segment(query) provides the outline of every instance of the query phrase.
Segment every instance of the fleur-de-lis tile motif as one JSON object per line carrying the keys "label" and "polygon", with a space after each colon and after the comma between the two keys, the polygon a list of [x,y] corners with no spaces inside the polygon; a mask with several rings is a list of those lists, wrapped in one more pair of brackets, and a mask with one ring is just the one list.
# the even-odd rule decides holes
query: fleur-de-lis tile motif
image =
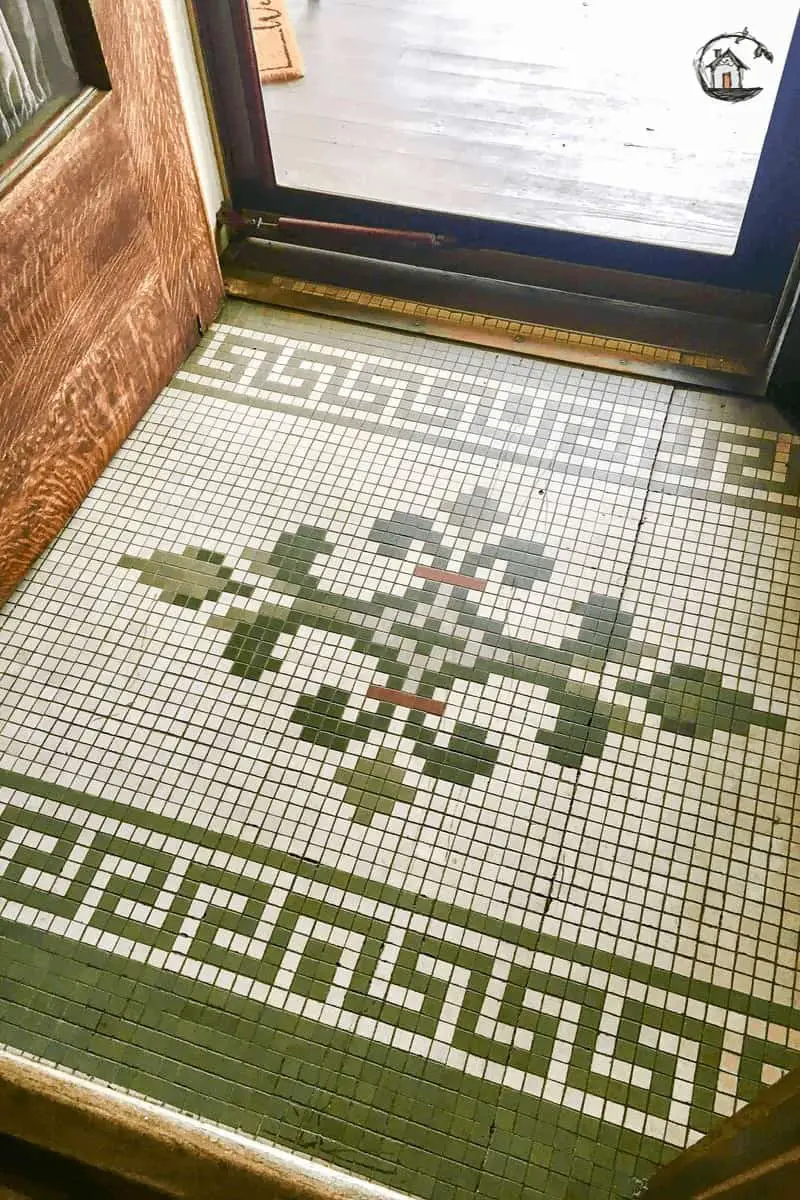
{"label": "fleur-de-lis tile motif", "polygon": [[[542,687],[558,714],[553,728],[540,728],[535,737],[551,762],[573,769],[602,754],[609,734],[641,737],[642,725],[631,717],[629,696],[639,697],[668,733],[709,740],[715,730],[746,733],[753,724],[782,730],[784,718],[754,707],[752,695],[724,687],[718,672],[678,663],[646,682],[619,674],[619,668],[640,668],[643,660],[658,658],[658,648],[632,638],[633,615],[623,610],[618,598],[595,594],[571,607],[582,618],[577,634],[552,647],[507,634],[503,622],[484,615],[477,600],[488,584],[487,571],[500,571],[504,587],[529,590],[549,580],[554,563],[541,544],[508,533],[508,516],[485,490],[477,489],[441,506],[436,518],[400,511],[374,521],[369,536],[381,556],[406,560],[417,550],[412,582],[401,594],[377,591],[369,601],[322,589],[314,566],[334,549],[326,530],[309,524],[281,533],[271,549],[251,548],[244,553],[249,573],[269,579],[271,591],[283,594],[283,602],[264,602],[254,611],[233,605],[224,615],[212,615],[206,623],[229,634],[223,653],[235,674],[253,680],[282,668],[277,646],[306,626],[352,638],[353,651],[375,661],[375,674],[386,677],[366,690],[375,707],[352,714],[353,698],[347,690],[326,684],[299,699],[291,718],[304,740],[343,753],[367,742],[373,733],[385,733],[400,710],[408,713],[401,732],[429,777],[469,787],[478,775],[491,776],[498,756],[490,731],[458,720],[445,740],[434,725],[445,714],[449,694],[457,680],[481,684],[500,676]],[[138,569],[140,582],[158,588],[162,601],[194,608],[227,592],[251,597],[254,586],[236,580],[221,554],[189,548],[182,555],[156,550],[149,560],[122,556],[121,565]],[[368,824],[377,813],[391,813],[398,802],[412,803],[414,794],[386,746],[375,756],[362,755],[353,767],[340,767],[334,779],[343,786],[356,822]],[[602,697],[600,679],[610,663],[618,667],[602,687],[614,686],[619,700]]]}

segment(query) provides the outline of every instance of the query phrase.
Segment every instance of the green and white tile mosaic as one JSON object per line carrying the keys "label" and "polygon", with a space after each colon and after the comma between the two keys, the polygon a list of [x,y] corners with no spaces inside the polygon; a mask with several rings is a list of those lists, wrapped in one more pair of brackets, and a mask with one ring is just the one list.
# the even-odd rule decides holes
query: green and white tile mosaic
{"label": "green and white tile mosaic", "polygon": [[799,885],[793,810],[800,756],[797,698],[800,441],[772,410],[647,383],[234,303],[153,407],[0,617],[5,688],[0,717],[0,1039],[11,1047],[435,1200],[471,1197],[631,1197],[659,1162],[696,1139],[800,1059],[800,1015],[795,1008]]}

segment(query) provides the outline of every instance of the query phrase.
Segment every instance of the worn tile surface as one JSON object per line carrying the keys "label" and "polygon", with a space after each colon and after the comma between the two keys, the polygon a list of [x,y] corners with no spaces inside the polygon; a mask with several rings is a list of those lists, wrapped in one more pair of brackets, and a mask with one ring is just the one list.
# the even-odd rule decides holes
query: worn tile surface
{"label": "worn tile surface", "polygon": [[632,1198],[655,1168],[800,1061],[800,1016],[795,1008],[799,878],[793,803],[797,791],[800,441],[767,406],[233,303],[149,413],[0,617],[0,939],[0,1041],[14,1049],[347,1168],[428,1200],[505,1197]]}

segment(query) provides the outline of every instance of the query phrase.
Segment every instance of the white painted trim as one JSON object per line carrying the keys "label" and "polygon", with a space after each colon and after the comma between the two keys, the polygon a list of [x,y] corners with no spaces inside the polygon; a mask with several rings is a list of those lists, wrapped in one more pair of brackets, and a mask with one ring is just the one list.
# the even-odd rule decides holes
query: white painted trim
{"label": "white painted trim", "polygon": [[160,0],[169,39],[182,105],[187,122],[189,137],[210,227],[214,229],[218,210],[224,198],[224,187],[215,152],[212,130],[194,47],[185,0]]}

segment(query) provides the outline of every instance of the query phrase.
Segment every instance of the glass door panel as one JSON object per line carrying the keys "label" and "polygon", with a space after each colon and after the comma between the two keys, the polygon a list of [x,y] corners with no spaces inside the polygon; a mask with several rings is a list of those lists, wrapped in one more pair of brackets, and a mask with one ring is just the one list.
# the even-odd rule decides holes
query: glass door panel
{"label": "glass door panel", "polygon": [[54,0],[0,0],[0,165],[10,160],[43,125],[80,92],[81,85],[67,41],[60,15]]}
{"label": "glass door panel", "polygon": [[305,62],[305,76],[296,82],[265,84],[263,95],[278,186],[473,218],[729,256],[736,247],[797,16],[797,4],[789,0],[754,7],[752,0],[675,0],[662,11],[636,0],[559,0],[558,5],[513,0],[288,0],[287,10]]}

